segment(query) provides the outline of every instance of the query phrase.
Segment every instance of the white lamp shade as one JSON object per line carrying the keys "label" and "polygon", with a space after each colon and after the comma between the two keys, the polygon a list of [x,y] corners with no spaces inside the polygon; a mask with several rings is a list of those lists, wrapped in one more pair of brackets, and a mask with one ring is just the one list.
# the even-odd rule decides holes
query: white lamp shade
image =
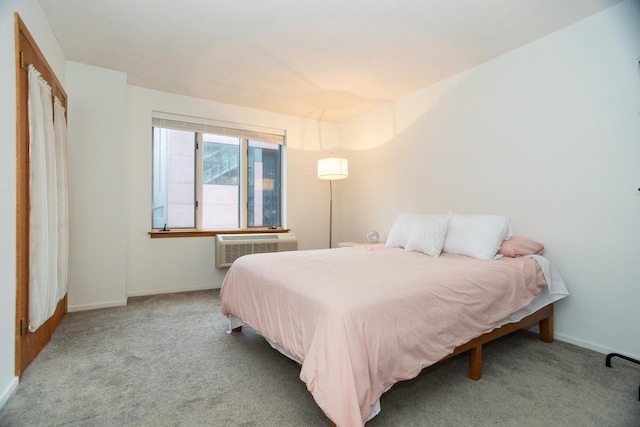
{"label": "white lamp shade", "polygon": [[347,159],[330,157],[318,160],[317,169],[317,174],[318,178],[326,180],[335,180],[344,179],[348,177],[348,163]]}

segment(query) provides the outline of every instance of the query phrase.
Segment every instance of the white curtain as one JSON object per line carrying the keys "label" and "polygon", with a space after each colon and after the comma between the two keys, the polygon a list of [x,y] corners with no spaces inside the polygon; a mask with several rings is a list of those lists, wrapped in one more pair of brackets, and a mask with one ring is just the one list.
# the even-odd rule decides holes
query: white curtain
{"label": "white curtain", "polygon": [[[28,69],[29,90],[28,107],[29,113],[30,203],[29,234],[29,331],[36,331],[54,312],[57,304],[66,292],[66,284],[68,256],[68,203],[66,156],[66,125],[59,124],[54,128],[53,110],[51,88],[31,64]],[[64,110],[61,109],[62,116],[57,122],[64,120]],[[56,107],[56,111],[60,111],[61,105]]]}

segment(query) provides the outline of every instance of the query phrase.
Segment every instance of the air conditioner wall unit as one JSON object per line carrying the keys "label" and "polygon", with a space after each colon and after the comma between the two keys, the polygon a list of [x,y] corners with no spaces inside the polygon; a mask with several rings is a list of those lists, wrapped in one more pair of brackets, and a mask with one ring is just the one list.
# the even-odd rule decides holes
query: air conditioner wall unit
{"label": "air conditioner wall unit", "polygon": [[245,234],[222,234],[216,235],[215,242],[215,267],[220,268],[229,267],[239,257],[247,254],[292,251],[297,250],[297,238],[294,233],[289,232],[287,233],[267,233]]}

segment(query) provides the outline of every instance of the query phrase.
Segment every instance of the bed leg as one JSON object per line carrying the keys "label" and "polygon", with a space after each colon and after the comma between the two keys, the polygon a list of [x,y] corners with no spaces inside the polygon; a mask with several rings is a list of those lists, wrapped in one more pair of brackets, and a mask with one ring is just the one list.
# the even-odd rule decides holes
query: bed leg
{"label": "bed leg", "polygon": [[539,325],[540,337],[542,341],[549,343],[553,342],[554,339],[553,334],[553,317],[552,315],[547,318],[539,321]]}
{"label": "bed leg", "polygon": [[472,348],[469,352],[469,377],[474,381],[480,380],[482,373],[482,344]]}

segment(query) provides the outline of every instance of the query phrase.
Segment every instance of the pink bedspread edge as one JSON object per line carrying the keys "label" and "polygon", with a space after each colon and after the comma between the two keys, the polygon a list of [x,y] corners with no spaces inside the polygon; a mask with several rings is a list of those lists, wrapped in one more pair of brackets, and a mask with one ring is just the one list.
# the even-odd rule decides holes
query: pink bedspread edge
{"label": "pink bedspread edge", "polygon": [[415,377],[423,368],[439,361],[459,346],[489,330],[498,322],[529,304],[546,284],[544,276],[533,258],[507,258],[485,261],[449,254],[434,258],[418,253],[407,253],[400,249],[367,246],[362,247],[252,255],[239,258],[228,271],[221,290],[222,314],[235,316],[303,362],[300,376],[322,410],[337,426],[362,426],[369,415],[372,406],[386,389],[397,382]]}

